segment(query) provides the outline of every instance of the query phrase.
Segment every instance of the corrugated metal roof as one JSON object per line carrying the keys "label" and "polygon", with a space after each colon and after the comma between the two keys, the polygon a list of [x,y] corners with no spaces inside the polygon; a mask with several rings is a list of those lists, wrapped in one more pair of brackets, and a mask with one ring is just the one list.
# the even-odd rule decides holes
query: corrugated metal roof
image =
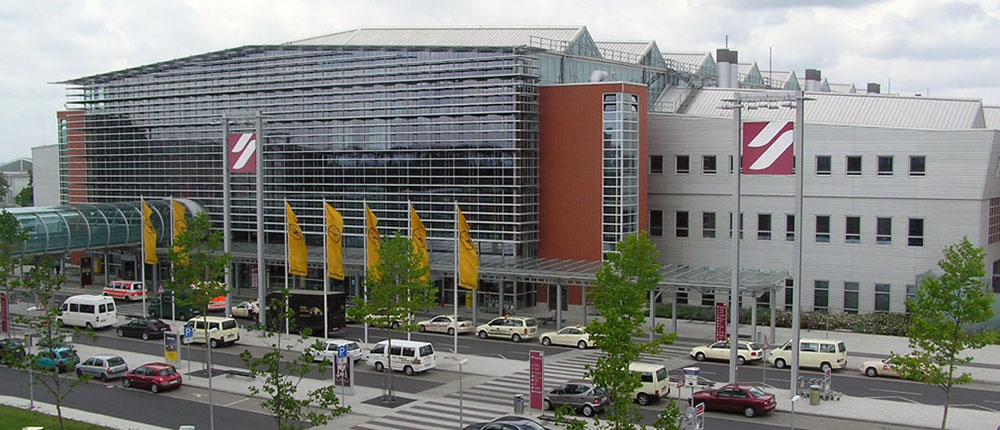
{"label": "corrugated metal roof", "polygon": [[984,117],[986,128],[991,129],[1000,130],[1000,106],[984,106],[983,109]]}
{"label": "corrugated metal roof", "polygon": [[[806,122],[815,123],[925,129],[976,129],[985,128],[984,110],[980,100],[857,94],[843,94],[824,92],[809,92],[805,95],[813,100],[806,103]],[[732,117],[727,110],[719,109],[723,104],[722,100],[734,98],[735,91],[731,89],[706,88],[695,91],[679,113],[687,115],[711,117]],[[785,108],[775,109],[744,109],[742,118],[760,120],[794,120],[794,110]],[[739,90],[740,94],[767,93],[761,90]]]}
{"label": "corrugated metal roof", "polygon": [[532,37],[567,43],[574,42],[582,34],[587,31],[585,26],[546,26],[492,27],[413,27],[363,28],[295,41],[288,43],[295,45],[333,45],[356,46],[424,46],[475,47],[514,47],[531,45]]}
{"label": "corrugated metal roof", "polygon": [[853,94],[857,93],[855,86],[852,84],[848,84],[828,83],[831,92],[840,93]]}
{"label": "corrugated metal roof", "polygon": [[714,63],[714,60],[709,52],[665,52],[661,51],[662,56],[669,61],[674,61],[685,64],[698,65],[706,65]]}
{"label": "corrugated metal roof", "polygon": [[654,45],[654,41],[594,41],[600,51],[609,50],[630,54],[638,57],[640,61],[649,51]]}

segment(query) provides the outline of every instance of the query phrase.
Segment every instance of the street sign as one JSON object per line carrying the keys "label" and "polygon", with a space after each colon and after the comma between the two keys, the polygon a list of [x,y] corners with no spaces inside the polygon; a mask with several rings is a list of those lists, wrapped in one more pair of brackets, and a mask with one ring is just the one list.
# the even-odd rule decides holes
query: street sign
{"label": "street sign", "polygon": [[337,349],[337,357],[340,358],[346,358],[348,355],[348,350],[347,345],[339,345]]}
{"label": "street sign", "polygon": [[727,314],[726,303],[718,302],[716,304],[715,323],[716,327],[715,334],[715,341],[722,341],[726,339],[726,318]]}
{"label": "street sign", "polygon": [[184,328],[183,335],[184,339],[185,337],[185,341],[189,341],[194,335],[194,328],[191,326],[185,326]]}
{"label": "street sign", "polygon": [[529,404],[530,409],[534,409],[543,410],[544,394],[544,353],[541,351],[529,351],[529,358],[530,395]]}
{"label": "street sign", "polygon": [[697,386],[700,372],[700,367],[686,367],[681,370],[683,370],[684,378],[684,382],[685,386],[692,387]]}
{"label": "street sign", "polygon": [[697,416],[703,416],[705,413],[705,405],[703,402],[699,403],[695,406],[696,410]]}
{"label": "street sign", "polygon": [[832,368],[827,368],[824,374],[825,378],[829,380],[832,376]]}

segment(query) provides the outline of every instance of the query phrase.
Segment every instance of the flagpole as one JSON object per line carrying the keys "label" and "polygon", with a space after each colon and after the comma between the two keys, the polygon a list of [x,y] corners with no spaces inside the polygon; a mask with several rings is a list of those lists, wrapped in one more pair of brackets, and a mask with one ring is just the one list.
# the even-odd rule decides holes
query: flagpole
{"label": "flagpole", "polygon": [[142,314],[143,318],[147,318],[145,301],[145,297],[148,293],[148,288],[146,278],[146,261],[145,226],[146,219],[145,208],[146,207],[143,194],[140,197],[140,211],[142,215],[140,225],[141,249],[141,277],[143,288],[143,293]]}
{"label": "flagpole", "polygon": [[[257,112],[256,125],[255,148],[257,153],[256,162],[256,216],[257,220],[256,224],[257,232],[257,261],[258,275],[257,286],[258,306],[261,310],[266,309],[265,296],[266,289],[265,279],[267,275],[267,268],[264,253],[264,210],[263,187],[263,155],[262,116],[260,112]],[[261,326],[265,326],[266,320],[266,312],[258,312],[258,321]]]}
{"label": "flagpole", "polygon": [[[227,116],[222,114],[223,134],[223,202],[224,255],[231,255],[231,197],[230,186],[231,181],[229,169],[230,153],[228,140],[229,132],[229,122]],[[231,262],[225,268],[224,280],[226,288],[226,293],[225,316],[231,317],[232,292],[231,294],[232,283]],[[173,204],[171,200],[171,210]]]}
{"label": "flagpole", "polygon": [[[406,212],[408,224],[408,230],[411,243],[411,248],[413,245],[413,238],[412,213],[410,212],[412,207],[409,198],[407,201],[407,210]],[[409,329],[407,332],[407,339],[408,341],[412,340],[410,335],[412,334]],[[410,300],[410,292],[407,288],[407,302],[411,301]],[[413,321],[408,321],[408,324],[412,322]]]}
{"label": "flagpole", "polygon": [[[171,230],[170,248],[173,249],[176,235],[176,223],[174,223],[175,216],[174,211],[174,200],[172,194],[170,197],[170,208]],[[171,291],[171,320],[176,321],[175,304],[173,298],[173,291]],[[161,303],[159,312],[161,317],[163,316],[162,301],[163,297],[159,297],[159,292],[158,290],[159,303]],[[174,281],[173,262],[170,262],[171,266],[170,277],[171,281]]]}
{"label": "flagpole", "polygon": [[[364,231],[363,240],[363,257],[364,261],[363,274],[363,280],[367,282],[368,270],[368,240],[369,242],[368,209],[367,200],[363,198],[363,209],[362,207]],[[368,333],[368,326],[367,319],[364,319],[363,323],[364,337],[364,342],[367,346],[369,340]],[[363,282],[359,282],[362,295],[363,302],[367,302],[366,288]]]}
{"label": "flagpole", "polygon": [[454,203],[454,220],[455,218],[454,227],[455,238],[454,249],[454,289],[453,294],[454,304],[454,312],[455,316],[453,322],[454,329],[453,338],[453,343],[455,358],[458,361],[458,291],[460,279],[459,254],[459,247],[460,245],[459,230],[458,207],[457,200]]}
{"label": "flagpole", "polygon": [[[288,289],[289,258],[288,223],[288,208],[287,197],[283,200],[284,202],[285,225],[284,232],[284,264],[284,288]],[[285,331],[286,337],[289,333],[289,326],[287,318],[285,320]],[[286,299],[285,309],[287,313],[288,304]]]}
{"label": "flagpole", "polygon": [[325,198],[323,199],[322,210],[324,223],[323,236],[323,302],[324,306],[323,310],[324,320],[324,339],[328,338],[329,329],[328,310],[329,271],[328,262],[328,243],[329,227],[327,223],[327,204]]}

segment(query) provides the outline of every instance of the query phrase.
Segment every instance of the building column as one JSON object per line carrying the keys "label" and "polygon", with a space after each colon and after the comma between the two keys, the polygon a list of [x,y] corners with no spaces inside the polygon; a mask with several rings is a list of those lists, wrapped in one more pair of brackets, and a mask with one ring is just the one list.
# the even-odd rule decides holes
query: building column
{"label": "building column", "polygon": [[757,297],[755,292],[752,296],[751,304],[752,306],[751,314],[752,338],[755,343],[758,339],[757,330]]}
{"label": "building column", "polygon": [[678,328],[678,319],[677,315],[678,301],[678,290],[675,290],[672,302],[672,317],[673,333],[677,334]]}
{"label": "building column", "polygon": [[583,325],[587,325],[588,321],[588,313],[587,290],[587,285],[582,283],[581,287],[582,305],[582,315]]}

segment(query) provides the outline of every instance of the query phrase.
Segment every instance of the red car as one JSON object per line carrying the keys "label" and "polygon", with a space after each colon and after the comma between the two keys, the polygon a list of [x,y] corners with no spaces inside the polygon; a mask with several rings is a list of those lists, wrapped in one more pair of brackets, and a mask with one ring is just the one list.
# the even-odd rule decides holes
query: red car
{"label": "red car", "polygon": [[766,392],[754,385],[730,384],[715,390],[702,390],[694,394],[694,403],[704,403],[706,409],[722,411],[741,412],[747,417],[752,417],[756,415],[769,413],[775,409],[776,403],[774,395]]}
{"label": "red car", "polygon": [[143,389],[148,389],[154,393],[158,393],[160,390],[176,388],[182,386],[182,377],[173,365],[165,363],[156,362],[142,365],[126,373],[122,379],[123,386],[127,388],[132,387]]}

